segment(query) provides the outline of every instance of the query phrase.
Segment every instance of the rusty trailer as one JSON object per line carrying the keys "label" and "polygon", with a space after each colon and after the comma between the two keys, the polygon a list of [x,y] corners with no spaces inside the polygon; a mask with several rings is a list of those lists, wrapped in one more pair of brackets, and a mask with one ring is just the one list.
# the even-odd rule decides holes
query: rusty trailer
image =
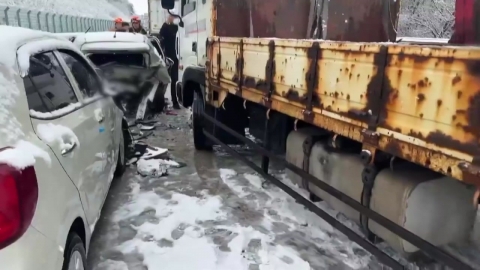
{"label": "rusty trailer", "polygon": [[[454,46],[450,43],[463,44],[479,43],[480,33],[473,15],[480,10],[477,0],[457,0],[454,35],[449,41],[417,40],[407,39],[397,43],[397,29],[401,0],[368,0],[359,5],[357,0],[214,0],[184,3],[182,18],[188,27],[188,36],[183,44],[193,48],[183,48],[184,69],[181,83],[177,83],[177,97],[184,107],[192,107],[194,145],[197,150],[211,150],[213,145],[220,145],[321,217],[394,269],[402,268],[375,247],[376,242],[383,241],[402,255],[411,256],[424,253],[453,269],[472,269],[471,263],[445,252],[440,247],[467,240],[472,231],[477,213],[480,191],[480,48],[472,46]],[[284,163],[291,181],[311,194],[307,200],[267,173],[270,159],[277,159]],[[320,199],[361,226],[368,242],[313,205]],[[247,144],[264,156],[260,168],[229,148],[230,144]],[[262,140],[262,148],[245,138],[247,129],[252,136]],[[173,8],[174,0],[162,0],[163,8]]]}
{"label": "rusty trailer", "polygon": [[[206,134],[206,139],[217,144],[246,143],[236,136],[236,143],[222,135],[221,123],[238,135],[242,135],[243,121],[254,130],[255,122],[266,122],[256,135],[263,139],[266,151],[272,150],[270,139],[277,137],[277,148],[285,149],[288,166],[296,165],[297,169],[291,169],[297,176],[301,170],[311,176],[302,175],[296,183],[311,193],[311,200],[324,200],[360,224],[370,241],[384,240],[403,254],[416,254],[420,250],[454,269],[470,269],[455,258],[433,247],[453,242],[470,233],[478,202],[480,146],[478,142],[480,127],[475,119],[480,112],[477,101],[480,97],[480,48],[444,46],[423,47],[418,45],[383,43],[364,43],[290,39],[211,37],[207,43],[207,56],[204,107],[210,107],[216,122],[204,123],[202,129],[213,132]],[[438,229],[436,221],[446,213],[458,224]],[[366,213],[364,209],[375,210],[383,219],[388,218],[392,224],[381,224]],[[271,129],[269,122],[292,126],[281,131]],[[268,172],[268,156],[263,152],[262,170]],[[345,201],[346,196],[364,208],[359,209]],[[339,198],[328,192],[329,187],[343,194]],[[312,133],[301,133],[310,128],[318,129]],[[414,241],[435,242],[426,246]],[[312,183],[311,178],[320,179],[320,185]],[[258,117],[264,111],[265,118]],[[410,164],[418,166],[410,170]],[[345,172],[346,165],[351,172]],[[242,119],[246,113],[248,120]]]}
{"label": "rusty trailer", "polygon": [[480,48],[437,46],[428,47],[382,43],[323,42],[312,40],[280,39],[260,39],[213,37],[208,41],[207,96],[218,96],[218,100],[211,100],[218,108],[228,93],[330,131],[403,159],[416,163],[469,184],[480,186],[480,145],[478,140],[480,133]]}

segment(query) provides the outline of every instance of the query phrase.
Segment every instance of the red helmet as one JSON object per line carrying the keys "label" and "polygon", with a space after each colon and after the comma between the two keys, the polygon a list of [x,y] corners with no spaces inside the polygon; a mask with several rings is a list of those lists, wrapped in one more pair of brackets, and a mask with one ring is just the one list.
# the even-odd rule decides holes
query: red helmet
{"label": "red helmet", "polygon": [[141,22],[140,17],[135,15],[135,17],[134,15],[131,19],[132,24],[134,22]]}
{"label": "red helmet", "polygon": [[123,21],[123,19],[119,17],[118,16],[115,20],[115,23],[122,23]]}

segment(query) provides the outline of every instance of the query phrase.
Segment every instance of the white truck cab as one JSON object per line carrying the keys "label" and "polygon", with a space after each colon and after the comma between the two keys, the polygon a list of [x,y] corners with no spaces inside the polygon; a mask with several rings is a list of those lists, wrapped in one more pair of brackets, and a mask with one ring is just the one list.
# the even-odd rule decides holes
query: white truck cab
{"label": "white truck cab", "polygon": [[[207,59],[206,44],[209,33],[211,33],[211,12],[212,0],[176,0],[170,11],[180,16],[185,26],[179,28],[177,35],[177,56],[179,60],[179,70],[177,86],[177,95],[179,103],[184,107],[190,107],[193,102],[193,97],[194,91],[200,91],[204,92],[205,78],[205,63]],[[153,34],[157,34],[168,16],[168,11],[162,7],[160,0],[149,0],[150,23]],[[186,96],[182,93],[186,91]]]}

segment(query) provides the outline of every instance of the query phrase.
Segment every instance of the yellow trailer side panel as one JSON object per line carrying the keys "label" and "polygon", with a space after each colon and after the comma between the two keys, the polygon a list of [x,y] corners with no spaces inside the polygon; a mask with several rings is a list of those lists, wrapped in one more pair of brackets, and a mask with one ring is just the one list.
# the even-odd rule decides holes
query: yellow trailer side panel
{"label": "yellow trailer side panel", "polygon": [[235,94],[251,101],[358,141],[370,144],[381,150],[427,167],[460,180],[480,185],[480,141],[480,48],[470,47],[452,47],[404,45],[385,43],[362,43],[288,39],[225,38],[213,37],[208,41],[207,96],[212,104],[221,102],[211,100],[213,91]]}

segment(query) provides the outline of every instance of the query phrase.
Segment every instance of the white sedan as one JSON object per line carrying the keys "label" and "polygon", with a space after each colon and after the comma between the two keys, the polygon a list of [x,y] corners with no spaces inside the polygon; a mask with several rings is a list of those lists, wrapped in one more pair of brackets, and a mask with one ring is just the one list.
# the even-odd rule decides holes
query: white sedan
{"label": "white sedan", "polygon": [[[0,127],[0,269],[10,270],[65,269],[86,269],[86,256],[92,232],[100,214],[114,174],[122,174],[125,168],[125,150],[124,133],[127,128],[121,111],[110,98],[103,93],[102,83],[94,68],[71,42],[48,33],[15,27],[0,26],[1,37],[0,42]],[[76,62],[77,70],[71,70],[66,62]]]}

